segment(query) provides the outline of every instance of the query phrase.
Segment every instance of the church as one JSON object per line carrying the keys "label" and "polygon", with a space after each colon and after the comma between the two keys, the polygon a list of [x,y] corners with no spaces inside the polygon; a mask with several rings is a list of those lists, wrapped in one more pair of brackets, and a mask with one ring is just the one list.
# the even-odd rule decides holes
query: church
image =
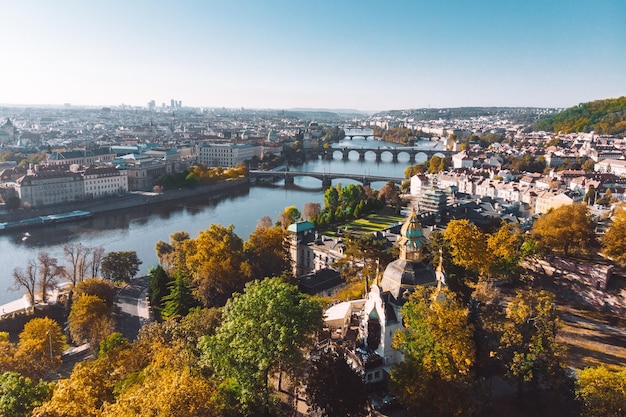
{"label": "church", "polygon": [[364,378],[367,383],[374,383],[383,379],[383,373],[380,368],[386,371],[395,364],[403,361],[403,354],[392,347],[394,333],[403,326],[402,317],[402,307],[417,287],[424,286],[438,286],[445,285],[445,275],[441,262],[435,272],[424,260],[424,250],[426,239],[415,211],[411,210],[400,231],[400,237],[397,243],[400,248],[400,255],[398,259],[390,263],[386,268],[379,282],[372,285],[366,299],[361,315],[359,330],[359,345],[364,346],[361,350],[360,366],[364,371]]}

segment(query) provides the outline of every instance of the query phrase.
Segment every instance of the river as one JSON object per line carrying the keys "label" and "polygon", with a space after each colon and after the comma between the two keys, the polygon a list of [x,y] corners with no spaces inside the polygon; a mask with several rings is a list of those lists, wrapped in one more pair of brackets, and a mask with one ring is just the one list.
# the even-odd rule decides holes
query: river
{"label": "river", "polygon": [[[179,202],[172,202],[158,206],[153,205],[124,211],[99,214],[92,218],[73,223],[58,224],[29,230],[31,236],[25,239],[22,231],[0,234],[0,290],[0,305],[20,297],[22,292],[9,289],[13,284],[12,271],[17,267],[24,267],[29,259],[35,259],[40,251],[45,251],[59,260],[59,264],[65,264],[63,257],[63,245],[74,242],[89,246],[104,246],[105,252],[129,250],[136,251],[142,263],[139,274],[143,275],[153,266],[157,264],[155,245],[158,240],[168,241],[171,233],[185,230],[193,237],[213,224],[234,225],[235,233],[246,241],[262,216],[270,216],[274,222],[285,207],[295,205],[300,211],[308,201],[323,204],[323,191],[320,180],[304,177],[295,179],[294,185],[286,189],[282,183],[271,185],[255,185],[235,190],[227,196],[212,199],[206,196]],[[374,153],[367,153],[365,161],[359,161],[357,152],[352,152],[348,161],[341,160],[340,152],[336,152],[333,160],[313,160],[297,167],[290,167],[291,171],[315,172],[351,173],[391,177],[403,177],[403,172],[409,164],[407,154],[399,155],[399,162],[392,162],[391,154],[383,154],[381,162],[376,162]],[[395,145],[371,140],[347,139],[334,145],[335,148],[351,147],[358,148],[369,148]],[[427,141],[416,144],[420,148],[431,148],[436,143]],[[372,183],[373,188],[379,189],[385,183]],[[341,180],[342,185],[352,181]],[[333,186],[339,181],[333,180]]]}

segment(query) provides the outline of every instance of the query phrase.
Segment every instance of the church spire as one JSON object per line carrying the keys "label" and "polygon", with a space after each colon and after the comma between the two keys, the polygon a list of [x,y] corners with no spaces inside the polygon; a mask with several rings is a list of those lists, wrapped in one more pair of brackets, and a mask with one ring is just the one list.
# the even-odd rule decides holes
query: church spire
{"label": "church spire", "polygon": [[425,246],[425,237],[414,208],[412,208],[410,213],[400,231],[401,236],[398,242],[400,249],[400,259],[407,261],[418,262],[422,260],[423,247]]}
{"label": "church spire", "polygon": [[439,252],[439,263],[437,267],[435,275],[437,280],[437,288],[440,289],[444,286],[447,286],[445,270],[443,266],[443,247],[440,247]]}

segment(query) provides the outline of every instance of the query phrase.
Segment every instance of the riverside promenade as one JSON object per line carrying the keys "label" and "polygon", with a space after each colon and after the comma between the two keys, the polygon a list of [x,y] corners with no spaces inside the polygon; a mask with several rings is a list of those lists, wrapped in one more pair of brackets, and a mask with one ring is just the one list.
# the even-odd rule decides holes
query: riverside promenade
{"label": "riverside promenade", "polygon": [[244,178],[224,181],[215,184],[199,186],[191,189],[168,190],[161,193],[147,192],[131,192],[125,195],[72,202],[64,204],[24,209],[12,212],[0,212],[0,222],[13,222],[35,217],[62,213],[75,210],[88,211],[95,215],[99,213],[128,209],[138,207],[206,195],[210,197],[221,195],[228,190],[239,187],[249,186],[249,178]]}

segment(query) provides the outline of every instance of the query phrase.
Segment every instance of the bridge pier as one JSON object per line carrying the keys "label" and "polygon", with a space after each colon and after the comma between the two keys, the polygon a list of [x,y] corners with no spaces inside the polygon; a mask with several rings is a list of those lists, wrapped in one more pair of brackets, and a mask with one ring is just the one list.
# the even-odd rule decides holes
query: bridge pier
{"label": "bridge pier", "polygon": [[365,152],[359,151],[359,159],[360,161],[364,161],[365,159]]}
{"label": "bridge pier", "polygon": [[291,176],[285,175],[285,185],[293,185],[294,183],[294,176]]}
{"label": "bridge pier", "polygon": [[409,155],[409,162],[411,163],[415,163],[415,154],[414,152],[410,152]]}
{"label": "bridge pier", "polygon": [[322,187],[325,188],[330,188],[332,185],[332,180],[330,176],[328,176],[324,175],[322,178]]}
{"label": "bridge pier", "polygon": [[392,157],[392,162],[398,162],[398,152],[393,152]]}
{"label": "bridge pier", "polygon": [[349,160],[349,150],[345,148],[342,151],[342,158],[344,161]]}
{"label": "bridge pier", "polygon": [[362,181],[362,186],[364,187],[372,185],[371,184],[371,183],[369,179],[365,177],[364,176],[362,180],[361,183]]}
{"label": "bridge pier", "polygon": [[376,153],[376,162],[382,162],[382,152],[378,151]]}

